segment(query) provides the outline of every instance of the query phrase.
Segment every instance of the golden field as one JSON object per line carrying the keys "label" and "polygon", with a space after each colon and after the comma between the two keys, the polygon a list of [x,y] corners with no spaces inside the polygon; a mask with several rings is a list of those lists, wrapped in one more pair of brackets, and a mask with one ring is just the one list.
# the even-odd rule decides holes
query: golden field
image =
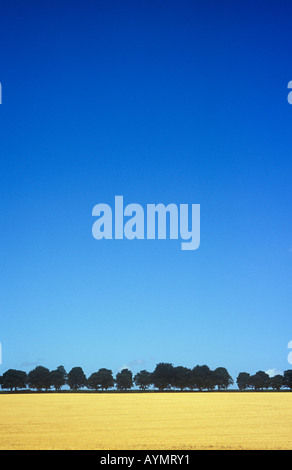
{"label": "golden field", "polygon": [[0,394],[0,449],[55,449],[150,450],[235,449],[292,449],[292,393],[271,392],[243,393],[196,393],[108,393],[44,394]]}

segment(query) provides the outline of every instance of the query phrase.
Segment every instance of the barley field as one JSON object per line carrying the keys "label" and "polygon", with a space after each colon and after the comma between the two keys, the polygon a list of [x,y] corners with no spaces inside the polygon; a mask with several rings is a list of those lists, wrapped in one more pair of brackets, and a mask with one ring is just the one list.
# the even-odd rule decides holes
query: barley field
{"label": "barley field", "polygon": [[292,449],[292,393],[200,393],[162,393],[96,394],[92,393],[62,394],[0,394],[0,450],[17,449],[54,449],[147,450],[238,449]]}

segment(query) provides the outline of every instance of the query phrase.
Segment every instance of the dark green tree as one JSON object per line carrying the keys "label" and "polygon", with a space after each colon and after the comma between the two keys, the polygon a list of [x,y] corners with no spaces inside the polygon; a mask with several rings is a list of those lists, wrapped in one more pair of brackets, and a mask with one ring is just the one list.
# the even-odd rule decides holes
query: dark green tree
{"label": "dark green tree", "polygon": [[292,370],[287,370],[285,371],[284,372],[284,383],[283,385],[288,388],[292,390]]}
{"label": "dark green tree", "polygon": [[58,366],[57,369],[50,372],[51,380],[51,384],[56,390],[60,390],[66,383],[67,378],[67,374],[65,370],[64,366]]}
{"label": "dark green tree", "polygon": [[107,390],[112,387],[114,387],[114,381],[113,377],[112,372],[111,370],[105,368],[101,368],[96,372],[92,373],[90,377],[88,379],[88,386],[93,389],[98,390],[98,389]]}
{"label": "dark green tree", "polygon": [[91,389],[98,390],[100,387],[98,376],[98,373],[96,372],[94,372],[88,377],[87,382],[87,387]]}
{"label": "dark green tree", "polygon": [[152,377],[151,373],[145,370],[142,370],[136,374],[134,378],[135,385],[137,385],[141,390],[145,390],[149,388],[149,387],[152,383]]}
{"label": "dark green tree", "polygon": [[191,378],[191,380],[192,388],[200,389],[198,390],[200,391],[204,389],[212,390],[215,388],[214,377],[213,373],[207,365],[198,365],[192,369]]}
{"label": "dark green tree", "polygon": [[245,372],[240,372],[236,380],[238,387],[241,390],[245,390],[251,386],[250,379],[250,374]]}
{"label": "dark green tree", "polygon": [[26,388],[27,376],[26,372],[21,371],[19,370],[9,369],[3,374],[2,379],[2,388],[4,389],[17,390],[18,388],[22,389]]}
{"label": "dark green tree", "polygon": [[110,388],[114,387],[114,380],[112,370],[110,370],[106,368],[100,368],[97,373],[98,375],[99,384],[102,390],[107,390]]}
{"label": "dark green tree", "polygon": [[155,369],[152,373],[152,382],[155,388],[157,388],[161,391],[170,388],[173,382],[174,376],[174,368],[172,364],[170,363],[158,363]]}
{"label": "dark green tree", "polygon": [[131,389],[133,386],[133,376],[131,371],[127,369],[123,369],[122,371],[116,374],[116,385],[118,390],[124,390]]}
{"label": "dark green tree", "polygon": [[85,375],[81,367],[73,367],[68,374],[67,379],[67,383],[69,386],[71,390],[77,390],[86,386],[87,384],[87,380]]}
{"label": "dark green tree", "polygon": [[270,386],[271,386],[273,390],[277,390],[278,391],[283,387],[284,383],[284,377],[282,375],[278,374],[273,377],[270,378]]}
{"label": "dark green tree", "polygon": [[224,389],[226,390],[229,386],[233,384],[234,382],[232,378],[225,367],[217,367],[213,372],[213,379],[215,386],[217,386],[219,391],[220,390]]}
{"label": "dark green tree", "polygon": [[28,373],[27,382],[28,382],[28,386],[33,389],[37,389],[39,391],[43,389],[47,390],[50,388],[51,384],[51,377],[49,369],[45,367],[41,366],[38,366]]}
{"label": "dark green tree", "polygon": [[172,383],[171,385],[176,388],[178,388],[182,391],[186,388],[190,388],[191,378],[191,370],[186,367],[182,366],[177,366],[173,368],[173,374]]}
{"label": "dark green tree", "polygon": [[270,385],[270,378],[268,374],[267,374],[263,371],[258,371],[258,372],[250,377],[250,381],[251,385],[256,391],[265,389],[269,387]]}

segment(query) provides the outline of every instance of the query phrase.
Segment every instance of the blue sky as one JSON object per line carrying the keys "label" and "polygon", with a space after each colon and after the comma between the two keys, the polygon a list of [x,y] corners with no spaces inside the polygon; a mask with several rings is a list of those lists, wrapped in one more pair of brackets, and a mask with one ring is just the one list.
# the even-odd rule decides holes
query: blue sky
{"label": "blue sky", "polygon": [[[272,369],[283,371],[289,368],[287,344],[292,338],[292,292],[291,143],[292,109],[287,100],[287,84],[292,78],[291,45],[291,24],[292,6],[285,2],[237,2],[233,6],[227,1],[63,1],[1,2],[0,12],[2,104],[0,108],[0,202],[1,214],[0,257],[0,339],[3,355],[0,373],[12,367],[28,371],[38,364],[54,369],[61,364],[68,370],[78,365],[88,374],[104,366],[116,372],[126,365],[135,372],[142,369],[152,370],[159,361],[190,367],[205,363],[211,368],[225,366],[234,378],[242,371],[251,372]],[[126,203],[201,204],[201,244],[197,251],[181,251],[179,240],[95,240],[92,236],[92,208],[99,203],[114,204],[114,195],[123,195]]]}

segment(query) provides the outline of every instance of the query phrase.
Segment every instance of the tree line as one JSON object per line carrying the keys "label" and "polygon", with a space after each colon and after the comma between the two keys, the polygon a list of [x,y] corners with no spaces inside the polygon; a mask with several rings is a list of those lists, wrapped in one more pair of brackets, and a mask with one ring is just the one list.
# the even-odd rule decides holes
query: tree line
{"label": "tree line", "polygon": [[[8,369],[0,378],[0,385],[3,390],[15,391],[30,388],[38,391],[54,389],[59,392],[66,384],[72,390],[79,390],[83,388],[102,391],[114,388],[120,391],[126,391],[131,389],[135,386],[144,391],[152,387],[161,391],[175,389],[182,390],[209,390],[227,390],[229,386],[235,383],[225,367],[219,367],[212,371],[207,365],[198,365],[191,369],[183,366],[174,366],[170,363],[158,363],[153,372],[142,370],[133,376],[132,372],[128,369],[124,369],[117,373],[115,377],[110,369],[101,368],[87,377],[81,367],[74,367],[67,373],[63,365],[51,371],[47,367],[37,366],[28,373],[20,370]],[[271,378],[262,370],[253,375],[245,372],[240,372],[236,380],[239,390],[253,389],[254,391],[268,389],[279,390],[286,387],[292,390],[292,370],[286,370],[283,375],[277,375]]]}

